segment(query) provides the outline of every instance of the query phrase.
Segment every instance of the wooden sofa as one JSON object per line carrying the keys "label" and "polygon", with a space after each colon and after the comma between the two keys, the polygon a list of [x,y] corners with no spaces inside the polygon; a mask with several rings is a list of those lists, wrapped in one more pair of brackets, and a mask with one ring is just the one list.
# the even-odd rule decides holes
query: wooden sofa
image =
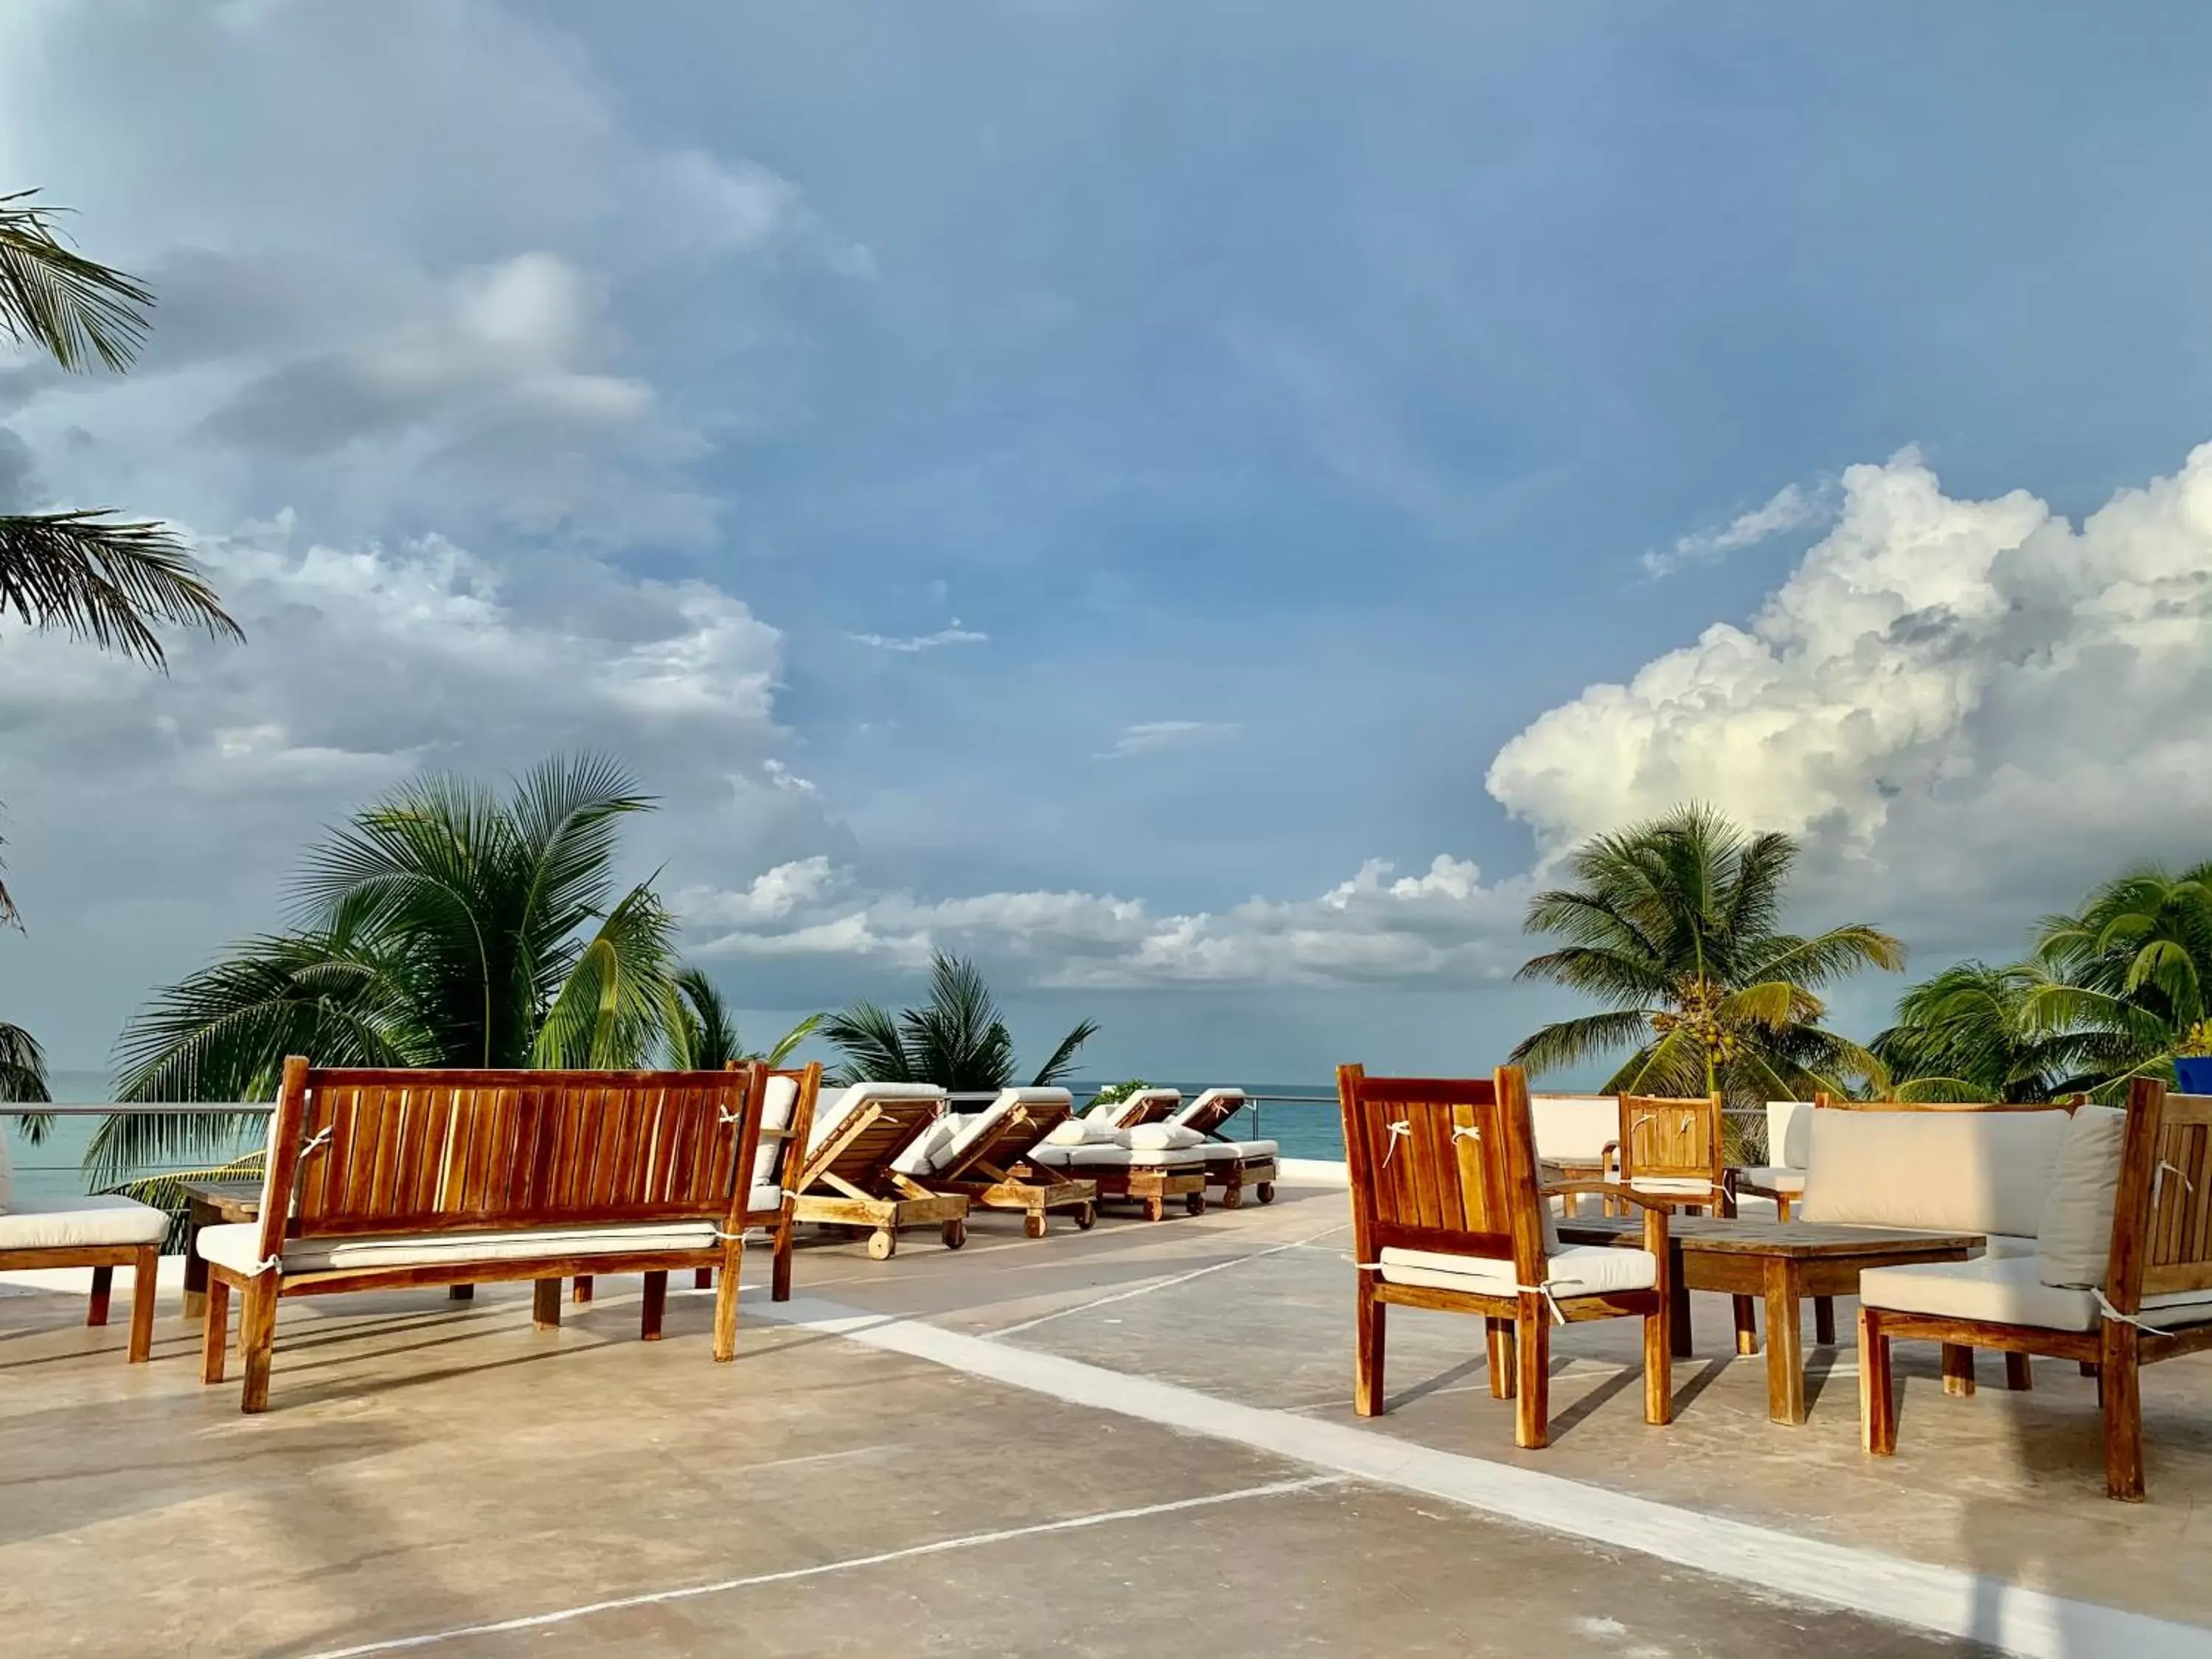
{"label": "wooden sofa", "polygon": [[[1642,1319],[1645,1419],[1662,1425],[1672,1419],[1668,1206],[1602,1182],[1540,1185],[1528,1097],[1521,1069],[1501,1066],[1491,1079],[1369,1078],[1358,1065],[1339,1068],[1340,1095],[1356,1240],[1354,1409],[1361,1416],[1382,1413],[1386,1305],[1478,1315],[1486,1322],[1492,1396],[1516,1398],[1516,1444],[1537,1449],[1547,1444],[1551,1326],[1621,1316]],[[1562,1247],[1553,1227],[1548,1197],[1595,1188],[1644,1210],[1643,1248]]]}
{"label": "wooden sofa", "polygon": [[750,1183],[758,1143],[763,1067],[709,1073],[319,1069],[296,1056],[287,1060],[270,1127],[260,1220],[202,1229],[195,1243],[210,1271],[202,1381],[223,1381],[230,1297],[240,1295],[244,1412],[266,1409],[277,1306],[286,1297],[363,1291],[532,1280],[538,1328],[558,1325],[562,1279],[581,1273],[643,1273],[642,1339],[659,1338],[671,1270],[720,1268],[712,1352],[719,1362],[734,1358],[738,1280]]}
{"label": "wooden sofa", "polygon": [[1898,1425],[1891,1345],[1906,1339],[1945,1344],[1947,1392],[1955,1392],[1950,1355],[1986,1346],[2021,1362],[2034,1354],[2073,1360],[2098,1376],[2103,1420],[2106,1490],[2112,1498],[2139,1501],[2144,1494],[2139,1374],[2141,1365],[2212,1348],[2212,1097],[2171,1094],[2161,1082],[2137,1078],[2124,1115],[2094,1105],[2079,1108],[2069,1125],[2030,1255],[1991,1255],[1969,1261],[1867,1270],[1861,1275],[1860,1364],[1863,1445],[1870,1455],[1894,1455]]}
{"label": "wooden sofa", "polygon": [[52,1199],[19,1198],[13,1191],[13,1174],[4,1139],[0,1137],[0,1271],[88,1267],[93,1273],[85,1324],[97,1328],[108,1322],[114,1269],[126,1266],[133,1270],[131,1322],[127,1346],[128,1363],[145,1363],[150,1357],[159,1256],[171,1224],[165,1212],[118,1195],[98,1195]]}

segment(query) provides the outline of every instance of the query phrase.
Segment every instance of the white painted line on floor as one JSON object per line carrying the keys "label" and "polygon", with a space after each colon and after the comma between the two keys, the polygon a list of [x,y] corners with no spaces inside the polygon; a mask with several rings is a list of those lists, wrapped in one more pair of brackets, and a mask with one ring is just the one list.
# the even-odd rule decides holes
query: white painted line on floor
{"label": "white painted line on floor", "polygon": [[2212,1659],[2212,1631],[2057,1595],[1954,1567],[1917,1562],[1778,1531],[1536,1471],[1412,1443],[1376,1431],[1237,1403],[1155,1379],[805,1297],[763,1310],[765,1316],[1059,1399],[1223,1440],[1369,1482],[1433,1497],[1590,1543],[1625,1549],[1735,1583],[1764,1597],[1833,1607],[2039,1659],[2125,1653],[2132,1659]]}
{"label": "white painted line on floor", "polygon": [[678,1601],[1038,1536],[1197,1510],[1249,1499],[1297,1493],[1341,1484],[1341,1476],[1328,1475],[1270,1483],[1233,1491],[951,1538],[908,1547],[811,1565],[619,1597],[532,1614],[319,1651],[307,1659],[360,1659],[363,1656],[420,1649],[457,1639],[542,1628],[605,1613]]}
{"label": "white painted line on floor", "polygon": [[1148,1282],[1085,1302],[1058,1310],[985,1334],[983,1340],[997,1340],[1019,1334],[1053,1321],[1178,1285],[1229,1267],[1239,1266],[1312,1244],[1314,1241],[1349,1227],[1349,1222],[1339,1224],[1304,1238],[1214,1263],[1180,1274]]}

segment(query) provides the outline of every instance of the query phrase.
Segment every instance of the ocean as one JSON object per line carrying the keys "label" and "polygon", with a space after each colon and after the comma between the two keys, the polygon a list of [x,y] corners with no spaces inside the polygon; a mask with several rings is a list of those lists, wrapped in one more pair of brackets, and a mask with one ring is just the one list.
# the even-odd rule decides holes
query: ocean
{"label": "ocean", "polygon": [[[1267,1097],[1250,1106],[1224,1130],[1233,1138],[1276,1139],[1283,1157],[1337,1159],[1342,1157],[1340,1126],[1334,1089],[1326,1085],[1256,1084],[1243,1085],[1250,1096]],[[56,1119],[44,1142],[34,1146],[25,1139],[20,1118],[0,1119],[18,1193],[28,1197],[82,1194],[88,1188],[81,1164],[101,1118],[65,1117]],[[109,1098],[109,1079],[97,1072],[56,1072],[49,1079],[57,1103],[102,1103]],[[1103,1083],[1083,1081],[1072,1085],[1079,1103]],[[1191,1098],[1212,1083],[1170,1083]],[[180,1165],[170,1164],[135,1170],[140,1176]]]}

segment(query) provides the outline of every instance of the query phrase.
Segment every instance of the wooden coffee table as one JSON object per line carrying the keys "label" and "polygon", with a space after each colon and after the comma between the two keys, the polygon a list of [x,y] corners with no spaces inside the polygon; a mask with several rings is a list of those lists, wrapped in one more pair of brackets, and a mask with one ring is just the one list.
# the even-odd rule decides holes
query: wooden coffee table
{"label": "wooden coffee table", "polygon": [[204,1316],[208,1281],[208,1266],[196,1249],[197,1236],[204,1226],[258,1220],[263,1183],[258,1179],[238,1181],[180,1182],[177,1189],[186,1203],[183,1314],[187,1320],[201,1320]]}
{"label": "wooden coffee table", "polygon": [[[1985,1244],[1982,1234],[1923,1232],[1795,1222],[1674,1215],[1669,1218],[1675,1353],[1690,1354],[1688,1293],[1693,1290],[1764,1298],[1766,1310],[1766,1356],[1770,1417],[1776,1422],[1799,1425],[1806,1416],[1800,1309],[1802,1297],[1856,1295],[1860,1271],[1865,1267],[1968,1259]],[[1641,1218],[1565,1217],[1559,1219],[1559,1235],[1564,1243],[1641,1248]]]}

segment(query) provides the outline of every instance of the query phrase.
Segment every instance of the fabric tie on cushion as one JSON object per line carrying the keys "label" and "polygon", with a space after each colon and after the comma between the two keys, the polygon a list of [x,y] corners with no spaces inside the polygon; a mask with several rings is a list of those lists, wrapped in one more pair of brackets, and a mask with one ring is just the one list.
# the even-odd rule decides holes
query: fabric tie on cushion
{"label": "fabric tie on cushion", "polygon": [[[1522,1285],[1516,1283],[1512,1287],[1514,1293],[1540,1295],[1545,1301],[1555,1322],[1563,1326],[1569,1322],[1559,1304],[1553,1287],[1583,1285],[1585,1281],[1568,1279],[1546,1279],[1535,1286]],[[1379,1262],[1354,1264],[1363,1271],[1383,1271],[1385,1264]]]}
{"label": "fabric tie on cushion", "polygon": [[2138,1316],[2126,1314],[2117,1309],[2109,1300],[2102,1289],[2092,1287],[2090,1291],[2103,1316],[2109,1320],[2134,1327],[2144,1334],[2157,1336],[2172,1335],[2172,1332],[2149,1324]]}

